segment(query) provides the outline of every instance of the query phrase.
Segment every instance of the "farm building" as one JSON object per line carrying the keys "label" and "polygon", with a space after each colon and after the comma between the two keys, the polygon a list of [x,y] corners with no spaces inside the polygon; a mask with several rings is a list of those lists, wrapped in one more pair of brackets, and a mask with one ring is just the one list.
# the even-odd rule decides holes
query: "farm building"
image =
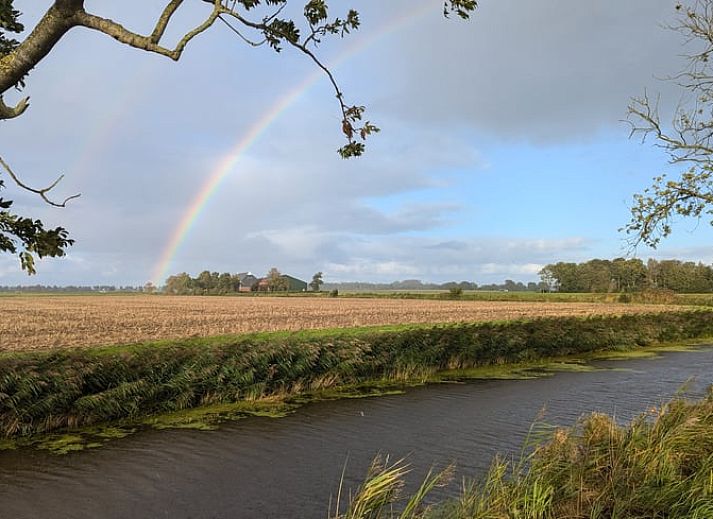
{"label": "farm building", "polygon": [[[293,292],[303,292],[307,290],[308,285],[306,282],[291,276],[282,274],[280,278],[286,281],[286,291]],[[252,291],[270,291],[270,284],[268,278],[261,278],[256,280],[252,287]]]}
{"label": "farm building", "polygon": [[248,271],[243,273],[238,273],[237,275],[240,281],[240,285],[239,290],[241,292],[250,292],[255,284],[258,282],[258,278]]}
{"label": "farm building", "polygon": [[301,280],[288,275],[282,275],[281,278],[286,279],[288,283],[288,291],[297,292],[306,291],[308,286],[307,282]]}

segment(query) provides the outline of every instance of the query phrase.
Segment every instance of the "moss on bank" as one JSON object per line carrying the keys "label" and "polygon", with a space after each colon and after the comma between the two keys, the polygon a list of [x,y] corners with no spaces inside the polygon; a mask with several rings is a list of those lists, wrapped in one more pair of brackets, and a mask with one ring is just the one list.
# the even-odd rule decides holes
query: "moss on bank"
{"label": "moss on bank", "polygon": [[[713,336],[713,311],[695,311],[664,314],[582,318],[549,318],[526,321],[428,326],[422,325],[217,337],[100,348],[7,354],[0,356],[0,434],[24,443],[27,438],[62,430],[73,436],[75,430],[120,422],[134,426],[162,426],[157,416],[172,417],[165,426],[210,427],[211,421],[257,414],[255,402],[277,401],[289,406],[316,399],[364,396],[402,390],[403,386],[433,380],[456,380],[464,378],[492,378],[509,372],[512,377],[540,376],[554,370],[591,369],[578,363],[528,365],[541,359],[606,351],[631,349],[662,342]],[[468,370],[481,367],[479,374]]]}

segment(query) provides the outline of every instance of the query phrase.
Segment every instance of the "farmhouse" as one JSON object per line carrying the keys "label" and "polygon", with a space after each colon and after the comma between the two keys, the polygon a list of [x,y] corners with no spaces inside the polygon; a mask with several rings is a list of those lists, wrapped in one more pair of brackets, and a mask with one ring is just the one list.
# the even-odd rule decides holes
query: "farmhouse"
{"label": "farmhouse", "polygon": [[252,291],[254,285],[258,282],[258,278],[248,271],[243,273],[238,273],[237,275],[240,281],[240,285],[239,290],[241,292],[248,292]]}

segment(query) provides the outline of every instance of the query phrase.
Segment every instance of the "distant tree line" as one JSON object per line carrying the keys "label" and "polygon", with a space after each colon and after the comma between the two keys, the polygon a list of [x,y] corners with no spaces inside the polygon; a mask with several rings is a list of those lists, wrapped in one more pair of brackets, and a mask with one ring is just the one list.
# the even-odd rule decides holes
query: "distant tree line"
{"label": "distant tree line", "polygon": [[455,287],[459,287],[465,290],[473,290],[477,288],[477,284],[466,281],[443,283],[445,284],[425,283],[420,280],[412,279],[399,281],[388,283],[356,282],[324,283],[323,290],[330,290],[361,291],[398,290],[448,290]]}
{"label": "distant tree line", "polygon": [[185,272],[175,275],[169,276],[163,289],[164,293],[179,295],[224,295],[239,292],[240,286],[240,280],[239,276],[228,273],[223,273],[204,271],[194,278]]}
{"label": "distant tree line", "polygon": [[549,288],[543,283],[530,282],[526,284],[508,279],[501,284],[495,284],[479,285],[475,282],[463,281],[458,282],[454,281],[439,284],[435,283],[425,283],[420,280],[411,279],[389,283],[346,282],[338,283],[325,283],[323,289],[328,290],[359,291],[377,291],[386,290],[399,291],[422,290],[449,290],[458,289],[472,291],[478,290],[485,291],[529,291],[538,292]]}
{"label": "distant tree line", "polygon": [[89,286],[81,285],[70,285],[64,286],[35,284],[37,285],[0,286],[0,292],[44,293],[94,292],[102,293],[115,292],[145,292],[145,286],[128,286],[98,285]]}
{"label": "distant tree line", "polygon": [[477,290],[484,291],[498,291],[521,292],[529,291],[530,292],[539,292],[548,291],[548,286],[541,282],[537,283],[533,282],[529,282],[525,284],[522,282],[516,282],[507,278],[502,284],[496,284],[482,285],[478,286]]}
{"label": "distant tree line", "polygon": [[688,262],[677,260],[659,260],[650,259],[645,263],[639,259],[630,259],[618,258],[613,260],[594,259],[583,263],[569,263],[563,262],[547,265],[540,271],[542,283],[552,291],[569,292],[637,292],[653,289],[662,289],[682,293],[713,293],[713,267],[702,263]]}
{"label": "distant tree line", "polygon": [[[310,283],[301,282],[304,288],[291,287],[290,283],[298,280],[282,274],[275,268],[270,268],[265,277],[259,278],[249,275],[253,282],[250,287],[244,286],[242,290],[278,292],[283,291],[325,291],[337,293],[341,291],[367,292],[374,291],[416,291],[420,290],[467,291],[548,292],[546,291],[597,293],[639,292],[654,289],[668,290],[679,293],[713,293],[713,265],[675,260],[658,260],[650,259],[645,263],[639,259],[617,258],[613,260],[594,259],[583,263],[561,262],[546,265],[539,273],[541,281],[524,283],[507,279],[503,283],[481,285],[468,281],[437,283],[429,283],[414,279],[383,283],[359,282],[325,283],[322,272],[315,273]],[[224,295],[240,292],[242,279],[236,274],[212,272],[205,270],[195,278],[184,272],[168,277],[162,291],[167,294],[182,295]],[[75,285],[63,286],[50,285],[14,286],[0,286],[0,292],[54,292],[58,293],[79,292],[137,292],[152,293],[158,289],[149,282],[142,286],[122,286],[104,285],[82,286]]]}

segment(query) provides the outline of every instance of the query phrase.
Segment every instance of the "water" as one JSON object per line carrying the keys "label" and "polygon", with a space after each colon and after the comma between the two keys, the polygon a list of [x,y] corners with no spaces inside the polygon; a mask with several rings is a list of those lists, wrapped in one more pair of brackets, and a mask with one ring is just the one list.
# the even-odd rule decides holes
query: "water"
{"label": "water", "polygon": [[[687,394],[702,395],[706,386],[713,383],[713,348],[692,352],[666,353],[662,358],[599,363],[617,369],[587,373],[560,373],[551,378],[519,381],[485,381],[459,385],[435,385],[412,389],[403,395],[312,404],[283,419],[252,418],[225,425],[219,431],[149,431],[111,443],[103,449],[76,453],[60,457],[38,452],[0,452],[0,519],[85,519],[164,518],[181,519],[326,518],[330,494],[336,493],[342,470],[347,461],[345,486],[357,486],[375,454],[388,453],[395,458],[407,456],[414,468],[414,483],[434,464],[441,466],[456,461],[459,476],[476,477],[483,474],[496,452],[518,452],[532,422],[544,408],[547,423],[570,424],[585,412],[602,411],[627,420],[651,406],[667,401],[690,377],[696,377]],[[457,484],[445,492],[457,492]]]}

